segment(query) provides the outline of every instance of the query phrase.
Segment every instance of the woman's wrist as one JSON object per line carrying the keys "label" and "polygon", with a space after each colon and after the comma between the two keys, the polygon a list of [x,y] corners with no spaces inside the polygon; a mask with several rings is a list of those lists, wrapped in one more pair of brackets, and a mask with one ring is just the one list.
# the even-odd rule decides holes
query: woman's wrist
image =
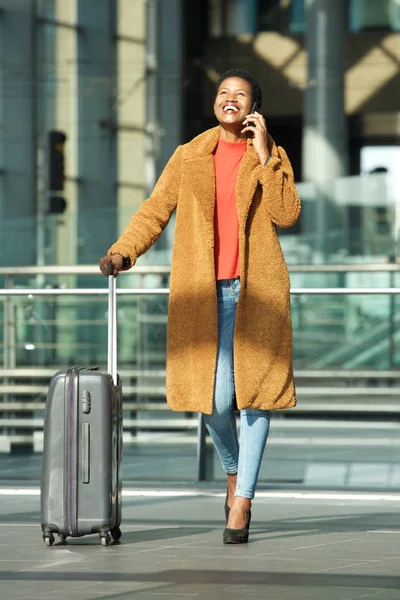
{"label": "woman's wrist", "polygon": [[261,165],[264,166],[266,165],[271,156],[267,151],[266,151],[259,154],[259,160]]}

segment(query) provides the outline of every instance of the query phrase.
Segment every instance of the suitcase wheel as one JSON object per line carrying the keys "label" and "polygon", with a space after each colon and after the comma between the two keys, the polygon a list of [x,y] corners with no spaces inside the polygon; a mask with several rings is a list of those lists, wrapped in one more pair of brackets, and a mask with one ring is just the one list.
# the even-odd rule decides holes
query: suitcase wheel
{"label": "suitcase wheel", "polygon": [[52,533],[51,533],[43,536],[43,538],[44,542],[47,547],[51,547],[54,543],[55,539]]}
{"label": "suitcase wheel", "polygon": [[122,535],[122,533],[119,527],[117,526],[110,531],[112,537],[115,542],[118,542],[120,539]]}
{"label": "suitcase wheel", "polygon": [[109,536],[108,531],[106,534],[102,533],[100,535],[100,541],[102,546],[104,547],[109,545],[111,541],[110,534]]}

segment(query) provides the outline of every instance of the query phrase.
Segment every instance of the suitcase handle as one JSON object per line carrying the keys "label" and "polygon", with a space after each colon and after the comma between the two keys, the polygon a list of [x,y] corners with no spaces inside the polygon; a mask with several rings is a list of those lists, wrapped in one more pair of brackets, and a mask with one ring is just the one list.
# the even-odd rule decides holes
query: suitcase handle
{"label": "suitcase handle", "polygon": [[115,278],[113,272],[113,265],[110,261],[108,264],[108,272],[109,276],[108,279],[109,283],[108,304],[108,371],[111,375],[116,386],[117,384],[117,331],[116,308],[116,291]]}

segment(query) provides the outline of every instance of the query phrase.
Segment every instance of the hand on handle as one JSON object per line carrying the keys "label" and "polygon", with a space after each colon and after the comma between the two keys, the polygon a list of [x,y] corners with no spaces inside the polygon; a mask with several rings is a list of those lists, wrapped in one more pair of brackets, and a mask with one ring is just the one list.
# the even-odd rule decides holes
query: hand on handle
{"label": "hand on handle", "polygon": [[108,277],[108,276],[113,273],[108,270],[111,269],[110,265],[112,265],[114,276],[116,278],[122,269],[123,265],[123,257],[119,254],[114,254],[110,256],[108,255],[100,259],[99,266],[100,269],[103,274]]}

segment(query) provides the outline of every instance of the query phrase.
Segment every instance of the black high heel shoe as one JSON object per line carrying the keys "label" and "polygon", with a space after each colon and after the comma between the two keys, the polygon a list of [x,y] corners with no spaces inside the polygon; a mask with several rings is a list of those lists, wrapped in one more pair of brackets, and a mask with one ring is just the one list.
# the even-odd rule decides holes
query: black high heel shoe
{"label": "black high heel shoe", "polygon": [[251,509],[245,514],[247,515],[245,527],[239,529],[225,528],[223,534],[223,544],[243,544],[248,542],[249,534],[249,530],[251,518]]}

